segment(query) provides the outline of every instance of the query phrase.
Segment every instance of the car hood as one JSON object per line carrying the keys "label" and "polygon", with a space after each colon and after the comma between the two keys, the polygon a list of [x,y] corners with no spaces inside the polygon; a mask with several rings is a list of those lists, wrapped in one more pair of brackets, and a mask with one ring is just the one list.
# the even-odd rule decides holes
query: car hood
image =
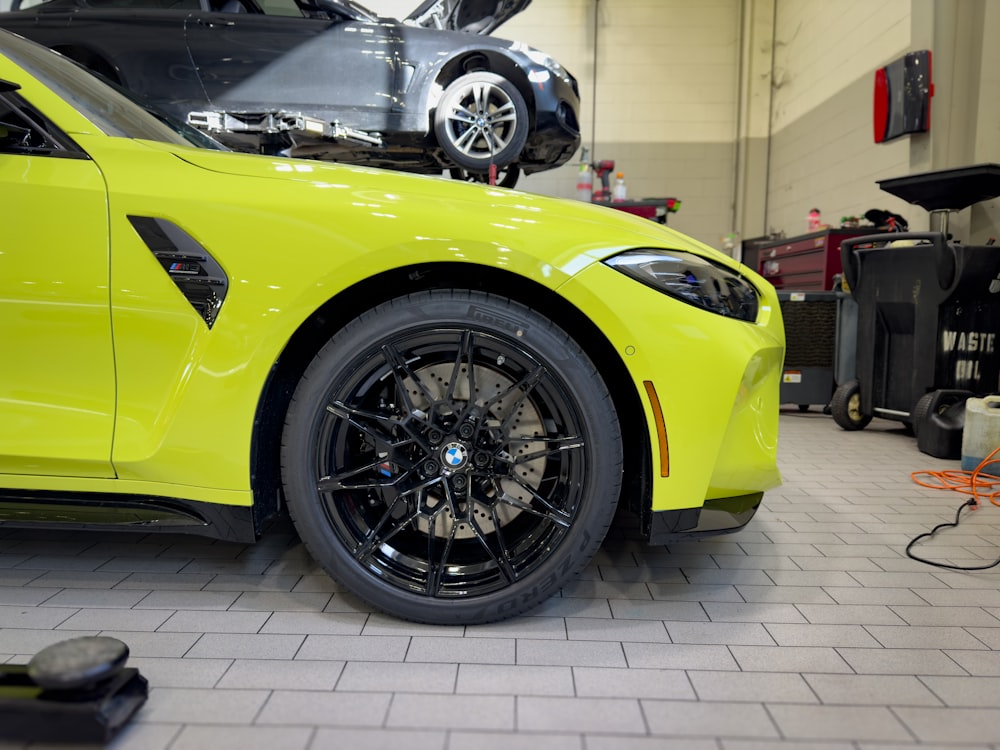
{"label": "car hood", "polygon": [[[166,144],[146,142],[149,147],[167,151],[191,165],[213,172],[285,182],[309,183],[325,192],[350,189],[357,197],[356,205],[382,202],[388,198],[401,208],[408,206],[417,213],[447,205],[467,218],[475,216],[484,223],[486,231],[495,233],[498,226],[517,231],[522,237],[532,233],[535,226],[544,232],[543,225],[557,225],[562,238],[575,260],[557,264],[571,274],[585,266],[627,249],[641,247],[660,247],[691,251],[735,269],[740,267],[736,261],[714,249],[663,225],[622,212],[581,202],[424,175],[414,175],[338,163],[176,147]],[[282,191],[276,188],[267,192],[276,201]],[[386,179],[388,173],[395,178],[388,194]],[[469,219],[464,228],[471,228],[476,220]]]}
{"label": "car hood", "polygon": [[434,29],[457,31],[486,35],[491,33],[505,22],[529,6],[532,0],[425,0],[404,20],[408,23]]}

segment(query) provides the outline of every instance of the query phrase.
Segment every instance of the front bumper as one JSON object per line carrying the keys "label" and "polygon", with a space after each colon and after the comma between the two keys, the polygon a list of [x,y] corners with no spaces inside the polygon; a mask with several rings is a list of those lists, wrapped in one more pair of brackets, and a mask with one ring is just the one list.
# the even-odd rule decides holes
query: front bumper
{"label": "front bumper", "polygon": [[763,491],[741,496],[706,500],[702,507],[676,510],[655,511],[644,514],[642,531],[649,543],[657,545],[735,532],[742,528],[752,519],[759,507],[763,496]]}
{"label": "front bumper", "polygon": [[[686,304],[639,283],[602,264],[594,264],[560,289],[592,317],[619,354],[643,405],[652,469],[649,496],[638,498],[644,529],[653,539],[682,538],[735,531],[751,519],[763,492],[781,483],[777,459],[779,392],[785,337],[774,288],[754,276],[750,278],[761,294],[760,312],[755,323],[726,318]],[[657,448],[656,408],[647,383],[651,383],[661,410],[666,444],[665,456]]]}
{"label": "front bumper", "polygon": [[575,89],[569,80],[539,68],[538,71],[546,72],[548,77],[530,76],[535,108],[534,116],[535,126],[522,152],[519,163],[523,171],[527,174],[557,167],[567,162],[577,151],[581,142],[579,119],[580,101]]}

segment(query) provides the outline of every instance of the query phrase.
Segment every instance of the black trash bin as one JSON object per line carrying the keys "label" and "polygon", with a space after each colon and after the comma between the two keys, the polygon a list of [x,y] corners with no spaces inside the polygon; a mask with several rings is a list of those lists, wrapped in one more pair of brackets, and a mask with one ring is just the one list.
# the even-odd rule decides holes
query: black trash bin
{"label": "black trash bin", "polygon": [[839,385],[830,404],[835,421],[846,430],[862,429],[875,417],[897,420],[913,427],[921,451],[943,458],[957,458],[960,454],[961,434],[964,411],[953,407],[971,396],[996,392],[1000,387],[1000,256],[1000,247],[951,244],[941,232],[871,235],[843,240],[841,250],[845,281],[858,305],[856,380]]}

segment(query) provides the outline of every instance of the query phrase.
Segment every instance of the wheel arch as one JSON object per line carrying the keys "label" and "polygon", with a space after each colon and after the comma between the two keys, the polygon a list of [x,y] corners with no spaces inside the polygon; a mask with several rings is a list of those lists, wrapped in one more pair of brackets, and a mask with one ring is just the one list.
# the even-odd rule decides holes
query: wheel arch
{"label": "wheel arch", "polygon": [[[496,50],[488,49],[477,49],[460,52],[442,65],[435,77],[435,82],[440,86],[442,91],[458,78],[467,73],[479,71],[488,71],[502,76],[515,86],[527,105],[529,122],[533,130],[536,122],[536,104],[533,90],[521,66],[508,56]],[[428,109],[429,127],[433,133],[433,122],[436,106],[436,102]]]}
{"label": "wheel arch", "polygon": [[621,358],[601,330],[580,310],[550,289],[522,276],[498,268],[457,263],[434,263],[399,268],[368,278],[337,294],[305,320],[292,336],[272,368],[258,403],[251,446],[251,482],[258,519],[274,516],[283,505],[279,450],[283,425],[295,387],[311,360],[333,334],[362,312],[395,297],[432,289],[453,288],[487,292],[503,290],[502,295],[533,308],[558,325],[581,346],[597,367],[611,394],[619,417],[623,440],[624,470],[621,500],[625,500],[629,509],[637,513],[648,508],[651,501],[650,471],[652,463],[648,432],[640,397]]}

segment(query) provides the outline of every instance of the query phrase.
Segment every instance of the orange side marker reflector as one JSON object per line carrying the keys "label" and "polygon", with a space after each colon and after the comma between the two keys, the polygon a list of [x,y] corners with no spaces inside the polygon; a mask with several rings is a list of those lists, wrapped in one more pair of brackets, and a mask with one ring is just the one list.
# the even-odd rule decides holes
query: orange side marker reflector
{"label": "orange side marker reflector", "polygon": [[669,477],[669,451],[666,430],[661,407],[654,385],[651,381],[644,381],[644,386],[653,411],[659,447],[660,459],[660,477]]}

